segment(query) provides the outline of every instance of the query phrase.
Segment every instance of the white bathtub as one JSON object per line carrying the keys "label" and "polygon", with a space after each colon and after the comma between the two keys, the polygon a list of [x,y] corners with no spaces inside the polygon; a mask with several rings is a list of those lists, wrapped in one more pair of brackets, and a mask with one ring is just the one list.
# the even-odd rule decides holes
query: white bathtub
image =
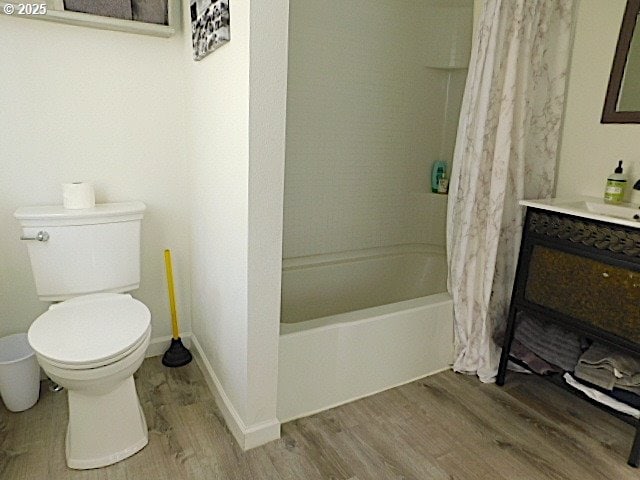
{"label": "white bathtub", "polygon": [[283,265],[283,281],[282,319],[279,349],[278,416],[281,422],[312,414],[449,368],[453,344],[451,299],[445,288],[446,262],[442,248],[425,245],[405,245],[401,246],[284,260]]}

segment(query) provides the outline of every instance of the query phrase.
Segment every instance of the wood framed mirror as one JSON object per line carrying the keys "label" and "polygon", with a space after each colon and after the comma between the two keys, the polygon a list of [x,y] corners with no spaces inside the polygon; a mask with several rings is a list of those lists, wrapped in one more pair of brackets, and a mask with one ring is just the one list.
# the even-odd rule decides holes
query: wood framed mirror
{"label": "wood framed mirror", "polygon": [[637,22],[640,11],[640,0],[628,0],[624,14],[614,57],[602,115],[601,123],[640,123],[640,32],[636,27]]}

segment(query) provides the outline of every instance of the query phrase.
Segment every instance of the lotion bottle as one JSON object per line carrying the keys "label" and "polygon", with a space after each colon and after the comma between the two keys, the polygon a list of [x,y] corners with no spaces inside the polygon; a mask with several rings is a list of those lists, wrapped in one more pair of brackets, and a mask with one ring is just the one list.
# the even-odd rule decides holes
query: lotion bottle
{"label": "lotion bottle", "polygon": [[447,194],[448,192],[449,179],[447,178],[446,173],[443,173],[441,177],[439,178],[438,183],[437,193],[442,194]]}
{"label": "lotion bottle", "polygon": [[620,203],[623,201],[625,193],[627,181],[627,176],[623,173],[622,160],[620,160],[618,166],[614,171],[607,179],[604,196],[605,203]]}

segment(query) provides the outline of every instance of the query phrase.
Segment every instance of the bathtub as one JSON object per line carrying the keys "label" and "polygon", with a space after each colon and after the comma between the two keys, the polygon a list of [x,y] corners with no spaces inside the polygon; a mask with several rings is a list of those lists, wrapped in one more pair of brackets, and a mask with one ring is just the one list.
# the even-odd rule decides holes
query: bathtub
{"label": "bathtub", "polygon": [[388,389],[449,368],[452,357],[453,341],[452,301],[446,290],[446,262],[443,248],[429,245],[403,245],[399,246],[283,260],[281,322],[279,348],[278,418],[282,422],[305,416]]}

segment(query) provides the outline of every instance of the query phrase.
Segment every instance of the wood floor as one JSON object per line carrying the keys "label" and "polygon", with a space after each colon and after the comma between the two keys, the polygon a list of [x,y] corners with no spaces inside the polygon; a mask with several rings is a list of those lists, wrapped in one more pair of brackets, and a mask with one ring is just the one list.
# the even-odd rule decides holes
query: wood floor
{"label": "wood floor", "polygon": [[133,457],[107,468],[85,471],[73,471],[66,468],[64,461],[64,439],[67,415],[65,394],[50,393],[43,382],[41,399],[35,407],[23,413],[10,413],[0,406],[0,480],[107,479],[111,480],[244,479],[296,480],[331,479],[467,479],[522,480],[550,479],[611,480],[640,479],[640,470],[626,466],[626,459],[633,435],[633,428],[539,378],[512,373],[504,388],[482,384],[473,378],[446,372],[319,414],[283,425],[281,439],[248,452],[242,452],[225,426],[200,372],[194,363],[179,369],[165,369],[158,358],[146,359],[135,380],[150,429],[149,445]]}

